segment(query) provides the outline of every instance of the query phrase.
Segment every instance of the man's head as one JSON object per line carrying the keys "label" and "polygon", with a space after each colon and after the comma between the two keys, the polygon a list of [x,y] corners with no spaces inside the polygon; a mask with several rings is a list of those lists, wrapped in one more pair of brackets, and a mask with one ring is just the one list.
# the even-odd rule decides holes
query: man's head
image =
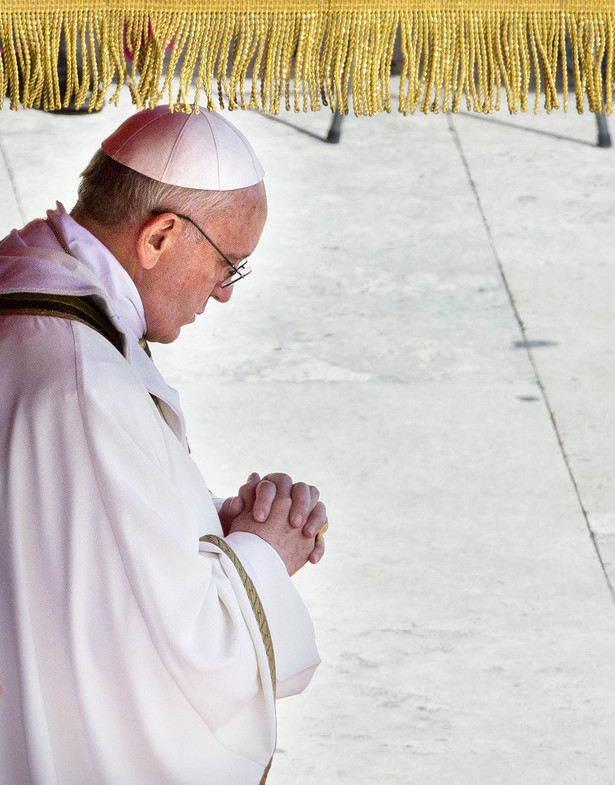
{"label": "man's head", "polygon": [[224,256],[236,267],[256,248],[266,217],[266,202],[262,168],[247,140],[225,118],[202,109],[199,114],[170,113],[166,106],[133,115],[105,141],[81,176],[78,201],[71,214],[108,247],[132,277],[143,301],[149,340],[169,342],[177,337],[182,326],[194,320],[203,310],[210,296],[224,303],[230,298],[233,286],[224,286],[233,271]]}

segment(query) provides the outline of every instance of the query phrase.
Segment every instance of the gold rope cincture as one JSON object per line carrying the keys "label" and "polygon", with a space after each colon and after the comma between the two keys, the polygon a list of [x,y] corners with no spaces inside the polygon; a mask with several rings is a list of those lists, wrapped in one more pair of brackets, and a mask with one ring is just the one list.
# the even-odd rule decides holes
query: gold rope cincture
{"label": "gold rope cincture", "polygon": [[[107,99],[117,105],[124,85],[139,110],[165,101],[187,112],[200,103],[208,108],[255,109],[276,115],[280,110],[315,111],[328,104],[334,112],[368,115],[391,111],[391,66],[394,55],[400,62],[398,109],[403,113],[470,110],[489,113],[500,109],[505,98],[510,112],[527,111],[530,94],[535,91],[535,112],[542,103],[547,111],[568,105],[569,86],[574,92],[577,111],[611,112],[615,73],[615,0],[259,0],[3,0],[0,11],[0,92],[10,97],[10,108],[35,107],[47,110],[83,106],[99,110]],[[61,84],[57,64],[65,66],[66,79]]]}
{"label": "gold rope cincture", "polygon": [[[272,638],[270,630],[262,603],[253,582],[235,553],[223,538],[213,534],[201,536],[200,541],[208,542],[219,548],[230,560],[237,571],[242,581],[260,631],[268,661],[274,696],[275,697],[277,677],[276,672],[275,657]],[[260,785],[264,785],[273,761],[273,756],[265,769]]]}

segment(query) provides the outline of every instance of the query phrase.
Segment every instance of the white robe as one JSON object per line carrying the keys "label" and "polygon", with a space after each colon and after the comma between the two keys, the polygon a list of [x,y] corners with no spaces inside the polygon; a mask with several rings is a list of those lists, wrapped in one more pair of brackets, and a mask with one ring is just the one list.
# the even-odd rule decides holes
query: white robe
{"label": "white robe", "polygon": [[[126,341],[125,359],[100,333],[80,323],[50,316],[0,315],[0,682],[0,784],[11,785],[244,785],[258,784],[275,746],[274,696],[264,645],[242,581],[229,559],[210,543],[198,543],[202,534],[222,534],[216,509],[203,479],[187,451],[184,423],[175,391],[168,387],[137,341],[145,327],[142,305],[132,281],[108,250],[59,207],[47,214],[62,233],[76,259],[65,254],[45,222],[35,221],[0,244],[0,292],[25,291],[98,295]],[[311,621],[277,553],[258,536],[238,532],[225,538],[256,585],[271,629],[278,677],[277,698],[303,690],[319,662]],[[160,399],[164,420],[149,394]]]}

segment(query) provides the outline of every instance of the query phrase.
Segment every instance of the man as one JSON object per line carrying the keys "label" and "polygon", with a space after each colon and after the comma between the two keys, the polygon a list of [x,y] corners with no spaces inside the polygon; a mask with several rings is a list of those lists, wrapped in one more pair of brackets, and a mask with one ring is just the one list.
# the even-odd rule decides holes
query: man
{"label": "man", "polygon": [[258,242],[267,214],[262,168],[247,140],[222,117],[203,111],[188,115],[160,107],[134,115],[106,140],[82,176],[78,201],[70,216],[61,206],[0,242],[0,522],[0,782],[9,785],[248,785],[263,781],[275,744],[274,698],[299,692],[307,685],[319,661],[310,619],[288,576],[322,557],[325,510],[314,488],[281,475],[251,476],[233,499],[214,500],[188,453],[184,422],[176,393],[167,386],[151,361],[146,341],[171,342],[213,299],[227,303],[235,283],[247,274],[246,260]]}

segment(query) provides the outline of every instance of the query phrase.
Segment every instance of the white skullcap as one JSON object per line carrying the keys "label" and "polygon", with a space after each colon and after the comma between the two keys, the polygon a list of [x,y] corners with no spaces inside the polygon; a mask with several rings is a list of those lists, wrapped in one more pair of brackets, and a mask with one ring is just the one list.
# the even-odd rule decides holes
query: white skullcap
{"label": "white skullcap", "polygon": [[160,105],[153,109],[141,111],[129,118],[101,144],[104,152],[117,162],[157,181],[181,187],[208,190],[233,190],[254,185],[263,179],[264,171],[247,139],[228,121],[219,114],[200,108],[199,113],[170,112],[168,106]]}

